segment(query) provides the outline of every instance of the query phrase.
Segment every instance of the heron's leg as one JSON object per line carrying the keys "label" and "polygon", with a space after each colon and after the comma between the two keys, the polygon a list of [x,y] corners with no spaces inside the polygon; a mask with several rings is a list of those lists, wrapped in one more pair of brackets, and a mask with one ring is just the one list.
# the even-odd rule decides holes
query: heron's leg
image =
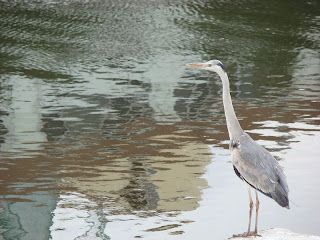
{"label": "heron's leg", "polygon": [[251,223],[252,211],[253,207],[253,203],[251,194],[250,187],[248,184],[247,186],[249,198],[249,203],[250,201],[249,206],[249,219],[248,230],[247,235],[251,234],[250,233]]}
{"label": "heron's leg", "polygon": [[257,190],[255,190],[256,200],[256,215],[255,228],[254,233],[257,234],[257,230],[258,220],[258,216],[259,206],[259,202]]}

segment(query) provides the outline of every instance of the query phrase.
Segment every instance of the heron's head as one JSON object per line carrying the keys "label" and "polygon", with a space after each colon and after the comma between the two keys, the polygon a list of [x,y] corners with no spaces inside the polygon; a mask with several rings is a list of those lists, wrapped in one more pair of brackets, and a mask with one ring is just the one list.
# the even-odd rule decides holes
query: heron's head
{"label": "heron's head", "polygon": [[206,70],[215,72],[219,74],[219,73],[226,72],[224,65],[218,60],[210,60],[210,61],[203,63],[195,63],[187,64],[187,66],[192,67],[201,68],[199,69],[204,69]]}

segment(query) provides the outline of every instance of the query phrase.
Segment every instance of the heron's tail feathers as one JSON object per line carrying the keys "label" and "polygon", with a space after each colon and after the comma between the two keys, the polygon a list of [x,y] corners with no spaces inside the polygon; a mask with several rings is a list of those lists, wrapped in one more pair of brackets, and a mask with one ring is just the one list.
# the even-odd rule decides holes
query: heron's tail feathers
{"label": "heron's tail feathers", "polygon": [[290,209],[289,204],[288,193],[283,190],[280,186],[276,186],[275,191],[271,193],[271,196],[280,206],[285,207],[289,209]]}
{"label": "heron's tail feathers", "polygon": [[290,209],[289,204],[288,192],[289,192],[288,186],[285,178],[282,174],[277,177],[279,177],[278,182],[275,186],[275,190],[274,191],[270,193],[272,198],[281,206]]}

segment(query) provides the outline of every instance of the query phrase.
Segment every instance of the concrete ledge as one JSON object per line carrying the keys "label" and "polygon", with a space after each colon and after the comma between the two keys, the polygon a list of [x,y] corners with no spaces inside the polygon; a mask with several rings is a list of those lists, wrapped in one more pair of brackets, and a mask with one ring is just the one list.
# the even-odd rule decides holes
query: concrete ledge
{"label": "concrete ledge", "polygon": [[263,230],[258,233],[262,236],[260,237],[252,237],[254,236],[248,237],[235,237],[227,238],[230,240],[230,239],[235,240],[248,240],[252,239],[259,240],[320,240],[320,236],[316,236],[312,235],[295,233],[287,229],[277,228],[273,229]]}

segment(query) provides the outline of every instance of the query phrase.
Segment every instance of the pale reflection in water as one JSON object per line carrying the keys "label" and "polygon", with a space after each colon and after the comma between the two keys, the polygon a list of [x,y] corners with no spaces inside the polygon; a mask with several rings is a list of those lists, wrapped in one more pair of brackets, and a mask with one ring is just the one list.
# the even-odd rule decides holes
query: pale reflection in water
{"label": "pale reflection in water", "polygon": [[[173,131],[173,126],[160,126],[157,132],[165,135],[152,136],[149,140],[152,146],[143,146],[146,156],[133,159],[115,159],[106,166],[93,166],[78,170],[88,173],[101,173],[96,176],[81,176],[81,172],[76,178],[63,178],[61,185],[72,186],[83,194],[68,192],[64,195],[60,195],[60,200],[54,212],[53,225],[51,229],[53,235],[59,239],[59,236],[76,238],[82,236],[88,237],[95,234],[97,229],[104,231],[109,235],[109,229],[105,227],[106,221],[108,226],[119,220],[133,220],[129,225],[136,224],[141,225],[138,229],[149,232],[156,232],[178,227],[194,220],[183,220],[179,223],[171,223],[182,211],[191,211],[198,208],[202,190],[208,187],[207,180],[201,177],[205,171],[205,167],[210,161],[210,149],[204,143],[197,143],[196,137],[188,136],[191,132],[185,130]],[[154,148],[159,148],[159,154],[153,156]],[[134,147],[134,151],[139,151],[140,145]],[[81,221],[72,221],[81,215]],[[159,229],[158,223],[166,225]],[[150,222],[143,227],[141,222]],[[133,232],[140,235],[139,231]],[[116,234],[119,239],[121,235]],[[133,234],[132,230],[128,234]]]}
{"label": "pale reflection in water", "polygon": [[[94,146],[87,149],[76,150],[71,154],[75,161],[75,165],[66,168],[60,172],[62,180],[59,184],[62,188],[71,186],[78,191],[94,198],[111,199],[110,207],[122,206],[126,211],[137,210],[157,209],[158,211],[185,210],[192,210],[198,207],[198,201],[200,200],[201,190],[207,186],[206,179],[200,178],[205,171],[205,167],[210,161],[210,156],[207,144],[199,143],[196,138],[191,136],[190,131],[184,130],[176,130],[172,125],[157,125],[154,130],[159,135],[143,138],[137,134],[142,143],[135,139],[136,144],[121,146],[121,151],[110,156],[110,151],[101,151],[107,146],[116,150],[116,146],[110,146],[110,141],[101,140],[95,142]],[[90,152],[90,159],[101,159],[89,164],[85,163],[82,165],[76,160],[78,155],[81,159],[86,152]],[[132,157],[125,157],[129,152]],[[68,177],[70,173],[73,177]],[[147,146],[144,142],[148,142]]]}

